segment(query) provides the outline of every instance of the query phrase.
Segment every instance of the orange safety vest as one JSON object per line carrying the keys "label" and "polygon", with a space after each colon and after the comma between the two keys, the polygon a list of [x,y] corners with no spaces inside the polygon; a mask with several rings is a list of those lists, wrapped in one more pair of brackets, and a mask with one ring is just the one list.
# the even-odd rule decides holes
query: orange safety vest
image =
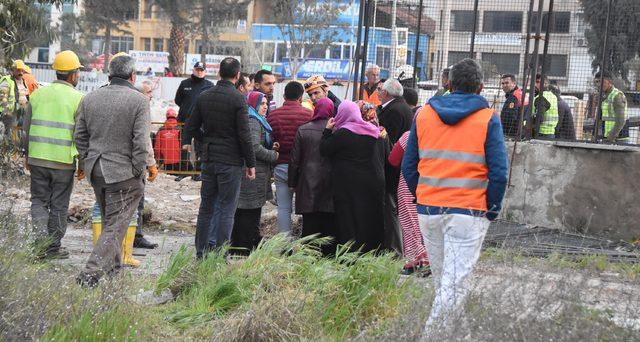
{"label": "orange safety vest", "polygon": [[367,89],[363,89],[363,101],[373,104],[376,106],[378,106],[382,104],[378,96],[378,92],[376,91],[375,91],[370,95],[367,94],[369,93],[365,90]]}
{"label": "orange safety vest", "polygon": [[421,109],[416,119],[416,129],[420,160],[418,166],[419,180],[416,192],[417,202],[421,205],[439,207],[456,208],[487,211],[486,193],[488,182],[488,169],[485,158],[485,144],[489,122],[494,112],[492,109],[482,109],[472,114],[453,125],[443,123],[437,113],[429,104]]}

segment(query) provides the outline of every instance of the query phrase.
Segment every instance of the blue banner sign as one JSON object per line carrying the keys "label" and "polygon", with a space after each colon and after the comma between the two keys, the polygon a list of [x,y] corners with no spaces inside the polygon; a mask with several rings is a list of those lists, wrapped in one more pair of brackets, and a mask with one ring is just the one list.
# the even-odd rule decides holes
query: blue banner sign
{"label": "blue banner sign", "polygon": [[[314,59],[312,58],[305,61],[297,72],[297,78],[308,78],[314,75],[321,75],[326,79],[336,79],[345,80],[349,79],[349,60],[333,59]],[[281,73],[286,78],[292,78],[291,64],[288,58],[283,59]]]}

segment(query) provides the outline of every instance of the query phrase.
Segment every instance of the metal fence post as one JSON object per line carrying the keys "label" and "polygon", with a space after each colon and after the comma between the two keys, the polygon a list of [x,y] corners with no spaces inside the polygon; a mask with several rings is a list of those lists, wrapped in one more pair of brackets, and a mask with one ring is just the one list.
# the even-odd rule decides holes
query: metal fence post
{"label": "metal fence post", "polygon": [[470,57],[471,59],[475,59],[475,50],[474,52],[475,46],[475,39],[477,28],[476,30],[477,24],[478,14],[478,10],[479,0],[475,0],[474,3],[474,10],[473,8],[474,13],[473,26],[471,35],[470,50]]}
{"label": "metal fence post", "polygon": [[[420,0],[419,7],[418,19],[416,39],[415,50],[414,48],[413,75],[414,79],[413,83],[414,89],[417,85],[418,79],[417,71],[418,55],[420,44],[420,38],[422,25],[423,5],[423,0]],[[425,55],[426,53],[428,51],[425,51]],[[425,66],[426,69],[426,63]]]}
{"label": "metal fence post", "polygon": [[365,8],[364,5],[367,0],[360,0],[359,9],[359,15],[357,31],[358,29],[357,37],[356,48],[353,59],[355,59],[354,68],[353,87],[352,100],[356,101],[358,97],[358,93],[359,67],[359,63],[361,50],[362,34],[362,25],[364,18],[365,13],[364,12]]}

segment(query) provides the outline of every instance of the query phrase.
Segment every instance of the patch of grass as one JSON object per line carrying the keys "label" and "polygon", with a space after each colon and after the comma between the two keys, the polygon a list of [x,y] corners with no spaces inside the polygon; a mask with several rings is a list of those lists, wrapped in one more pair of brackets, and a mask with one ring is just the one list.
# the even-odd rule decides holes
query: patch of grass
{"label": "patch of grass", "polygon": [[[286,338],[290,327],[299,326],[298,333],[302,338],[314,338],[320,333],[330,339],[343,339],[353,337],[369,325],[396,316],[406,303],[401,300],[406,292],[415,290],[417,285],[410,281],[399,282],[400,263],[390,254],[378,255],[371,253],[364,254],[349,252],[349,246],[345,246],[331,259],[321,258],[318,246],[327,240],[308,238],[292,241],[283,235],[278,235],[264,242],[243,262],[227,264],[223,258],[225,251],[213,253],[195,266],[193,277],[196,283],[185,284],[177,300],[168,311],[167,319],[178,327],[185,328],[217,319],[225,322],[222,335],[230,339],[250,340],[267,336]],[[182,277],[175,269],[189,269],[170,266],[164,279],[178,279]],[[183,256],[178,253],[169,264],[178,265]],[[247,326],[260,327],[262,337],[254,335],[256,329],[246,329]],[[166,280],[158,288],[166,288]],[[280,308],[265,312],[264,308]],[[261,311],[262,315],[247,314]],[[244,338],[238,338],[240,332]]]}

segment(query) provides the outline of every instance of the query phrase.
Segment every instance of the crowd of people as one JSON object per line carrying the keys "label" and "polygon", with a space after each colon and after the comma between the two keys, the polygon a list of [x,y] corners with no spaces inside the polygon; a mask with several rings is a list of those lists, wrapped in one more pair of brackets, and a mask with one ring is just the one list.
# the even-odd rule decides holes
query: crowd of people
{"label": "crowd of people", "polygon": [[[500,116],[480,94],[483,89],[483,72],[478,62],[466,58],[442,72],[443,90],[420,107],[416,90],[403,87],[397,79],[380,80],[380,69],[373,64],[367,67],[359,101],[340,100],[331,90],[331,84],[318,74],[303,82],[289,81],[284,88],[284,104],[278,108],[274,99],[275,75],[264,69],[252,74],[242,73],[239,60],[229,57],[220,61],[219,80],[214,84],[205,78],[205,65],[196,62],[191,76],[180,84],[175,99],[180,111],[167,111],[167,120],[151,144],[150,125],[151,84],[144,83],[136,89],[135,59],[124,53],[116,54],[109,63],[109,84],[85,95],[74,89],[79,82],[80,60],[71,50],[58,53],[52,66],[58,79],[50,85],[31,91],[24,77],[26,68],[16,60],[13,74],[0,79],[12,113],[23,109],[28,144],[25,165],[31,172],[32,220],[46,246],[40,258],[66,258],[69,253],[61,246],[74,179],[87,179],[95,191],[94,250],[77,279],[81,285],[95,287],[103,276],[115,274],[124,265],[138,266],[132,254],[132,247],[156,248],[141,232],[145,182],[153,182],[159,171],[154,156],[179,163],[181,153],[166,155],[166,150],[196,150],[201,188],[195,238],[196,258],[202,260],[211,251],[230,245],[229,253],[247,255],[261,242],[260,226],[263,206],[273,198],[272,179],[275,183],[278,232],[293,237],[292,214],[302,215],[302,236],[316,235],[331,238],[320,250],[325,257],[335,254],[339,245],[365,253],[393,252],[407,261],[401,272],[433,276],[436,294],[428,326],[444,319],[467,295],[464,283],[476,263],[490,222],[498,216],[506,187],[507,165],[504,137],[521,134],[517,118],[522,107],[530,104],[511,75],[502,75],[502,86],[507,98]],[[545,86],[546,80],[538,76],[533,111],[539,135],[560,136],[573,119],[559,95],[559,89]],[[622,139],[627,100],[613,85],[611,74],[596,74],[607,96],[603,106],[604,134],[613,141]],[[3,122],[10,127],[16,117],[3,115]]]}

